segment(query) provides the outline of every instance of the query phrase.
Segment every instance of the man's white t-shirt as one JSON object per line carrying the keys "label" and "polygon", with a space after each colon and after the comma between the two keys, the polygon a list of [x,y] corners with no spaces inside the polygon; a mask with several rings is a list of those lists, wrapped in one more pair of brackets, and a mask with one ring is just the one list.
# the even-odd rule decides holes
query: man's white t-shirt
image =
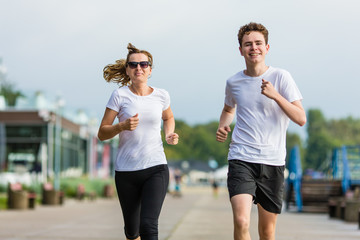
{"label": "man's white t-shirt", "polygon": [[236,74],[227,80],[225,98],[225,104],[231,107],[236,107],[236,124],[232,134],[232,139],[228,156],[228,160],[235,159],[253,163],[258,163],[276,166],[280,166],[285,164],[286,150],[286,133],[289,123],[289,119],[275,101],[261,94],[262,79],[271,82],[276,90],[286,99],[290,102],[298,100],[302,100],[302,96],[289,72],[278,68],[269,67],[267,71],[262,75],[257,77],[252,77],[245,75],[243,71]]}
{"label": "man's white t-shirt", "polygon": [[114,90],[111,96],[106,107],[115,111],[118,112],[118,118],[119,122],[124,121],[138,113],[139,123],[136,129],[132,131],[125,130],[119,133],[119,147],[115,165],[115,171],[132,171],[145,169],[154,166],[167,163],[162,141],[161,136],[161,132],[162,112],[170,107],[170,97],[167,91],[162,89],[152,87],[153,91],[150,95],[144,96],[139,96],[135,94],[126,86]]}

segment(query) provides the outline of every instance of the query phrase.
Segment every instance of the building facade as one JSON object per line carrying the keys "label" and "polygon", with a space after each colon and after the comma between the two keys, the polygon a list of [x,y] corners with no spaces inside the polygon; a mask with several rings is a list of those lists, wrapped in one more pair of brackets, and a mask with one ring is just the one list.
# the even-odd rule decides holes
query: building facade
{"label": "building facade", "polygon": [[91,132],[87,126],[76,123],[52,111],[44,110],[0,110],[0,172],[35,172],[41,174],[44,180],[59,177],[77,177],[85,174],[95,177],[106,177],[111,176],[113,152],[114,154],[112,142],[100,142]]}

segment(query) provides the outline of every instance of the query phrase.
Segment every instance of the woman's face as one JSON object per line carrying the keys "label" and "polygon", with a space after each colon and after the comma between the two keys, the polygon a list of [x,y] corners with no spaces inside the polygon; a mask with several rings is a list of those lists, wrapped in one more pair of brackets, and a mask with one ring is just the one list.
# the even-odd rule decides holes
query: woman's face
{"label": "woman's face", "polygon": [[126,68],[126,73],[129,77],[131,79],[132,83],[146,83],[152,71],[152,69],[150,65],[149,64],[146,68],[145,63],[149,61],[147,55],[146,55],[142,53],[134,53],[129,56],[128,64]]}

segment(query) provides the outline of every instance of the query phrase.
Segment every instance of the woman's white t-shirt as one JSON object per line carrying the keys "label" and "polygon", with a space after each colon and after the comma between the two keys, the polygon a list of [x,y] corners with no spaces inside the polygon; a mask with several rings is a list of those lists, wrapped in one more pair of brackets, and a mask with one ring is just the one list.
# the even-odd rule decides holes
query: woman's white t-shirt
{"label": "woman's white t-shirt", "polygon": [[119,133],[119,148],[115,163],[115,171],[132,171],[145,169],[154,166],[167,163],[162,141],[161,136],[161,132],[162,112],[170,107],[170,97],[167,91],[162,89],[152,87],[154,92],[146,96],[139,96],[135,94],[126,86],[114,90],[106,106],[108,108],[118,112],[118,118],[119,122],[124,121],[138,113],[139,123],[136,129],[132,131],[126,130]]}
{"label": "woman's white t-shirt", "polygon": [[232,139],[228,156],[228,160],[236,159],[248,162],[279,166],[285,164],[286,150],[286,133],[289,123],[289,118],[282,110],[275,101],[261,94],[262,79],[271,82],[275,89],[286,99],[290,102],[302,99],[302,96],[289,72],[278,68],[270,67],[263,75],[256,77],[252,77],[245,75],[243,71],[236,74],[227,80],[225,98],[225,104],[232,107],[236,107],[236,124],[232,134]]}

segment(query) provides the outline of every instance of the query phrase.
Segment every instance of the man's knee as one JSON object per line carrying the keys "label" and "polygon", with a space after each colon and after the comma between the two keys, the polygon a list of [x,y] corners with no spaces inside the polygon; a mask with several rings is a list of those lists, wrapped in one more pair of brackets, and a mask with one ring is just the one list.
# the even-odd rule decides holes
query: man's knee
{"label": "man's knee", "polygon": [[275,239],[275,226],[271,226],[261,227],[261,225],[259,228],[259,232],[260,240],[271,240]]}
{"label": "man's knee", "polygon": [[275,239],[275,232],[273,231],[261,231],[259,232],[260,240],[271,240]]}
{"label": "man's knee", "polygon": [[238,231],[245,232],[249,230],[250,224],[250,220],[247,218],[243,216],[242,216],[239,215],[234,217],[234,226]]}

